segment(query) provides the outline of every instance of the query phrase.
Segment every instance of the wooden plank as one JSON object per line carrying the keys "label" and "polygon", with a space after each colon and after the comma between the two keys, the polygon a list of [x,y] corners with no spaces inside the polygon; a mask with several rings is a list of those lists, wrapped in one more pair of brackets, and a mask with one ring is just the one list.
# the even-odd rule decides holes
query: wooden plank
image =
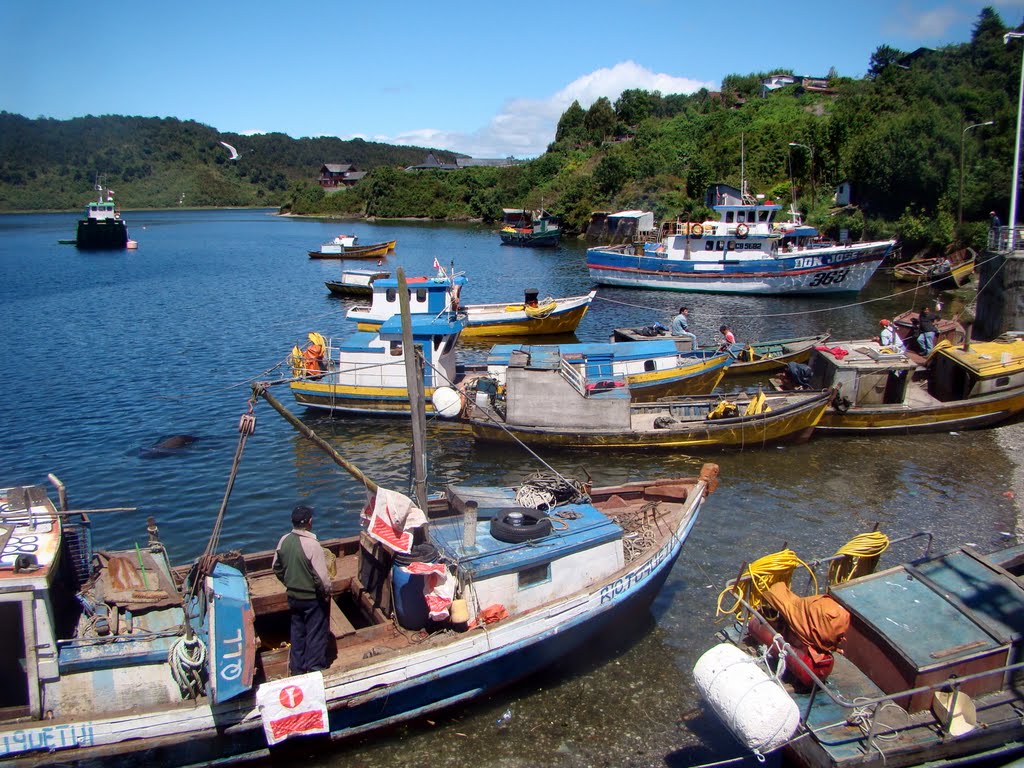
{"label": "wooden plank", "polygon": [[355,634],[356,630],[339,606],[336,601],[331,600],[329,617],[331,634],[337,639],[350,635]]}

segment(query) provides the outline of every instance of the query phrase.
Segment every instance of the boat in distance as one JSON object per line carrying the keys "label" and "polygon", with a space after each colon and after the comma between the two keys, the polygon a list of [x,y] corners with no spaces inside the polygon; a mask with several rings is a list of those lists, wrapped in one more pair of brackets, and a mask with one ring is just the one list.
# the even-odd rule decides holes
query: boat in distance
{"label": "boat in distance", "polygon": [[[915,533],[892,541],[877,530],[857,536],[831,556],[805,561],[787,549],[750,562],[719,596],[719,613],[731,614],[732,622],[719,633],[720,643],[707,651],[694,666],[694,679],[708,707],[746,748],[763,761],[766,754],[780,749],[787,764],[807,768],[885,768],[914,766],[1019,765],[1008,760],[1024,752],[1021,642],[1024,635],[1024,548],[1019,546],[985,555],[968,545],[937,556],[931,554],[931,533]],[[880,559],[889,547],[908,553],[914,543],[923,553],[911,553],[909,560],[878,570]],[[818,583],[828,587],[819,595]]]}
{"label": "boat in distance", "polygon": [[127,249],[135,242],[129,240],[126,224],[113,198],[113,191],[106,188],[100,180],[95,187],[98,194],[98,200],[88,203],[85,209],[85,217],[77,222],[76,238],[73,242],[80,250]]}
{"label": "boat in distance", "polygon": [[[667,448],[756,449],[771,444],[806,441],[833,398],[833,392],[755,393],[669,397],[652,402],[632,402],[628,387],[590,393],[554,371],[519,368],[507,371],[505,386],[470,399],[467,419],[475,439],[493,442],[521,442],[527,445],[595,448]],[[780,398],[778,394],[801,396]]]}
{"label": "boat in distance", "polygon": [[503,225],[499,233],[502,244],[525,247],[557,247],[561,236],[561,227],[555,218],[543,210],[511,209],[503,209]]}
{"label": "boat in distance", "polygon": [[[966,347],[955,347],[947,341],[940,342],[921,366],[906,354],[870,340],[835,343],[813,351],[808,364],[811,369],[809,388],[835,387],[837,391],[833,406],[822,417],[816,428],[816,434],[905,434],[988,427],[1008,420],[1024,411],[1024,340],[1009,337],[991,342],[972,342]],[[788,377],[772,377],[773,384],[781,389],[790,386]]]}
{"label": "boat in distance", "polygon": [[[726,379],[775,371],[783,368],[790,362],[804,363],[809,359],[811,351],[814,347],[824,344],[830,337],[830,333],[816,335],[745,343],[740,351],[727,350],[736,357],[726,370]],[[657,325],[639,328],[618,328],[613,331],[612,341],[638,341],[653,338],[674,338],[682,342],[680,337],[671,337],[664,326]],[[717,351],[722,347],[713,345],[697,347],[698,351],[709,353]]]}
{"label": "boat in distance", "polygon": [[944,256],[924,257],[897,264],[893,268],[893,275],[896,280],[904,282],[925,283],[938,290],[954,290],[964,285],[975,271],[976,253],[973,248],[965,248]]}
{"label": "boat in distance", "polygon": [[[52,764],[197,766],[274,757],[277,740],[313,731],[341,740],[465,701],[532,673],[591,641],[612,623],[646,610],[665,580],[717,479],[717,466],[705,465],[699,478],[667,478],[593,490],[567,481],[572,493],[560,500],[532,491],[542,505],[567,514],[556,530],[544,510],[517,502],[522,487],[454,486],[428,503],[425,537],[404,558],[364,530],[359,536],[321,541],[336,563],[330,586],[329,666],[320,672],[288,677],[288,604],[284,588],[272,571],[273,552],[215,554],[175,568],[152,528],[147,546],[123,551],[93,551],[89,515],[55,507],[42,486],[21,486],[0,491],[0,514],[7,534],[0,569],[4,590],[0,611],[22,657],[8,667],[0,717],[0,761],[20,765]],[[428,599],[421,565],[459,589],[467,615],[453,617],[454,601],[443,609]],[[31,556],[17,553],[30,539],[39,546]]]}
{"label": "boat in distance", "polygon": [[783,295],[854,293],[861,290],[895,246],[895,240],[837,244],[822,241],[816,229],[796,221],[776,224],[775,215],[782,207],[770,200],[744,194],[740,201],[729,201],[713,206],[720,219],[701,222],[672,221],[663,225],[656,241],[587,249],[586,263],[592,278],[600,284],[639,288],[720,293]]}

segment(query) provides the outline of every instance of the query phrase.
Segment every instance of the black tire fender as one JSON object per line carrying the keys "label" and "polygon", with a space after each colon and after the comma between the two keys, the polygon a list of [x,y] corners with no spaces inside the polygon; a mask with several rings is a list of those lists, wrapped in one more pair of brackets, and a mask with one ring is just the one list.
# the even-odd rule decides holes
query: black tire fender
{"label": "black tire fender", "polygon": [[[490,526],[490,535],[497,540],[508,543],[520,543],[550,535],[552,531],[551,520],[544,514],[536,510],[504,510],[492,518]],[[516,519],[514,515],[521,515],[521,522],[517,524],[511,521]]]}

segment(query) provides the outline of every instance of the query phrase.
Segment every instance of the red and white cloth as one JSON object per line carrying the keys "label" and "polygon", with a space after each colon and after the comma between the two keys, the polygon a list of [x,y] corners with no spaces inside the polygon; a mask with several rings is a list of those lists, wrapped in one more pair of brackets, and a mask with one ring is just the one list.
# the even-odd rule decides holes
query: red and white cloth
{"label": "red and white cloth", "polygon": [[268,745],[273,745],[290,737],[295,736],[327,733],[329,729],[323,676],[320,671],[282,679],[263,684],[257,689],[256,698]]}
{"label": "red and white cloth", "polygon": [[442,621],[448,619],[456,585],[456,579],[452,578],[444,564],[436,563],[413,562],[407,565],[400,566],[403,571],[411,574],[424,576],[424,595],[430,619],[436,621]]}
{"label": "red and white cloth", "polygon": [[378,487],[375,497],[369,501],[363,512],[368,534],[373,538],[395,552],[410,553],[413,545],[413,530],[427,523],[426,514],[416,506],[411,499],[397,492]]}

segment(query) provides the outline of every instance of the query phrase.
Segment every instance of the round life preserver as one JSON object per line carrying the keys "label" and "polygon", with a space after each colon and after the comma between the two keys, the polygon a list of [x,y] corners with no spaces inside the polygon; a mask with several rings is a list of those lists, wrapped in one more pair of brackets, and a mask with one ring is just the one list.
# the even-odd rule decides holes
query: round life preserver
{"label": "round life preserver", "polygon": [[703,236],[704,230],[702,224],[698,223],[691,223],[689,229],[689,234],[695,238],[699,238]]}
{"label": "round life preserver", "polygon": [[739,223],[736,228],[736,237],[741,239],[746,238],[749,232],[749,227],[743,223]]}

